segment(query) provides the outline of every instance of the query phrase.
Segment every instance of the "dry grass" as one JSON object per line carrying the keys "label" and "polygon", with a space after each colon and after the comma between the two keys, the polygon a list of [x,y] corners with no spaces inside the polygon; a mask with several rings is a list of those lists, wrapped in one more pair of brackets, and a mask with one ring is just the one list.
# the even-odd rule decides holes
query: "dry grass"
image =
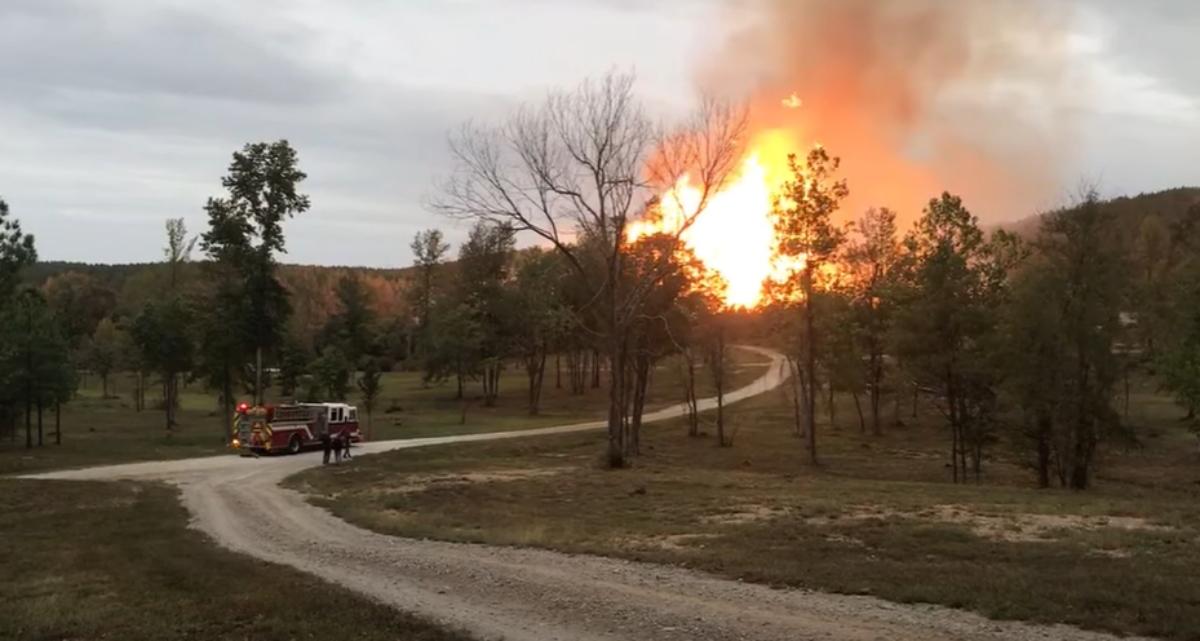
{"label": "dry grass", "polygon": [[259,561],[217,548],[196,532],[186,528],[187,516],[171,488],[154,485],[0,480],[0,639],[29,640],[209,640],[248,641],[355,638],[364,640],[465,641],[467,637],[365,599],[296,570]]}
{"label": "dry grass", "polygon": [[[801,441],[792,436],[789,405],[780,393],[750,401],[730,413],[739,430],[734,448],[716,448],[712,438],[688,439],[681,423],[648,427],[643,454],[632,469],[611,471],[600,468],[601,434],[402,451],[357,459],[354,466],[312,470],[290,481],[342,516],[369,528],[400,535],[532,546],[680,564],[747,580],[851,593],[867,593],[902,602],[930,602],[971,609],[996,618],[1068,623],[1124,633],[1142,633],[1178,639],[1200,639],[1200,584],[1194,571],[1200,555],[1200,462],[1194,437],[1183,430],[1170,403],[1146,390],[1138,392],[1132,417],[1143,446],[1105,455],[1094,490],[1085,493],[1031,488],[1031,474],[1011,459],[1011,446],[997,445],[982,484],[951,485],[942,432],[935,423],[890,428],[881,438],[860,433],[848,405],[837,428],[822,427],[823,466],[807,467]],[[404,484],[409,475],[452,475],[474,470],[565,468],[572,472],[492,483],[432,484],[420,492],[389,493],[378,490]]]}

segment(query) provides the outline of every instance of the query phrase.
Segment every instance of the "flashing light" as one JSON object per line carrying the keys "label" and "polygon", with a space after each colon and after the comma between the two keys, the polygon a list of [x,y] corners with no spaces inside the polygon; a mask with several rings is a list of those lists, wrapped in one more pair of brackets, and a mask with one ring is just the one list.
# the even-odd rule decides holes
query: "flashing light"
{"label": "flashing light", "polygon": [[244,414],[248,411],[249,407],[247,403],[243,402],[237,406],[237,411],[242,414]]}
{"label": "flashing light", "polygon": [[241,444],[239,440],[240,439],[234,438],[231,443],[231,446],[236,449],[240,447]]}

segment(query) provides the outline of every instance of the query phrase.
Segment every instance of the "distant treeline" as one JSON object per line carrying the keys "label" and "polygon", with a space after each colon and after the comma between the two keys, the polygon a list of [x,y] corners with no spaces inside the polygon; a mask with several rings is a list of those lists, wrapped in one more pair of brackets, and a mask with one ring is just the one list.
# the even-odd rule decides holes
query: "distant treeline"
{"label": "distant treeline", "polygon": [[[379,318],[394,318],[406,315],[406,304],[402,295],[413,277],[413,268],[384,268],[282,264],[278,266],[279,279],[292,295],[294,314],[289,320],[289,335],[312,350],[317,333],[326,325],[338,306],[335,289],[338,282],[348,276],[357,277],[369,294],[370,303]],[[112,315],[119,318],[135,316],[169,278],[170,266],[166,263],[97,264],[65,261],[47,261],[33,264],[22,272],[22,284],[41,290],[53,290],[67,287],[88,292],[89,304],[97,307],[85,315],[96,318]],[[202,279],[205,261],[199,260],[180,266],[182,282]]]}

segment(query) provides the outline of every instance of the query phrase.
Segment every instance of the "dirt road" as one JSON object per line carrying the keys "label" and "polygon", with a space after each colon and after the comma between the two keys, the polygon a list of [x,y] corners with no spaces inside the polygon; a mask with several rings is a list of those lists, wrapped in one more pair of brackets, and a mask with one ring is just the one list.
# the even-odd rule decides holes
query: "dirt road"
{"label": "dirt road", "polygon": [[[941,640],[1061,639],[1067,641],[1097,641],[1115,638],[1068,628],[993,622],[973,614],[932,606],[899,605],[872,598],[767,588],[676,568],[536,550],[405,539],[377,534],[351,525],[306,502],[301,494],[277,486],[282,479],[300,470],[320,464],[320,452],[295,456],[252,459],[228,456],[103,467],[36,475],[31,478],[106,480],[119,479],[163,480],[177,484],[196,527],[230,549],[270,561],[293,566],[397,607],[471,632],[482,638],[545,641],[642,639],[655,640]],[[369,443],[358,449],[359,454],[440,444],[598,429],[602,421],[534,430]],[[777,353],[758,350],[772,360],[765,374],[751,384],[726,396],[731,403],[769,390],[786,380],[786,365]],[[647,421],[677,417],[682,409],[674,406],[646,416]]]}

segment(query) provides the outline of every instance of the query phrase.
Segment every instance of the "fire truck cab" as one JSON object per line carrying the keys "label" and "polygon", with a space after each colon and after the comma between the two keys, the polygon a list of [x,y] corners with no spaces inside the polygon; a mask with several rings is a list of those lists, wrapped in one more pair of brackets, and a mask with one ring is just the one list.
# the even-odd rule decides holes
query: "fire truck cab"
{"label": "fire truck cab", "polygon": [[321,443],[322,436],[327,434],[332,438],[348,439],[353,443],[361,440],[356,407],[343,403],[305,403],[274,406],[250,406],[243,402],[238,407],[234,417],[231,444],[232,448],[261,453],[285,452],[292,454]]}

